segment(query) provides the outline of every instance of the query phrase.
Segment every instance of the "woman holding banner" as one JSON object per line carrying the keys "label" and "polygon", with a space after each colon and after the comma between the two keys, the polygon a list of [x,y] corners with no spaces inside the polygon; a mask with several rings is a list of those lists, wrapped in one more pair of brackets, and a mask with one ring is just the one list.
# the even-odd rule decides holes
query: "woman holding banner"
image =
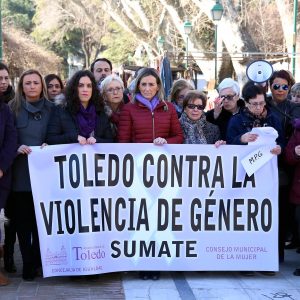
{"label": "woman holding banner", "polygon": [[[6,94],[5,93],[7,89],[9,81],[7,68],[4,64],[5,68],[0,70],[0,211],[4,208],[11,186],[11,170],[10,168],[14,160],[17,146],[17,134],[16,129],[14,125],[13,115],[11,111],[5,102],[5,97],[1,96]],[[0,270],[0,286],[8,285],[9,281]],[[0,232],[0,243],[1,241],[1,230]],[[0,62],[0,67],[2,65]],[[4,90],[3,85],[5,88]]]}
{"label": "woman holding banner", "polygon": [[[136,79],[136,84],[133,96],[133,102],[125,105],[121,113],[118,131],[118,141],[121,143],[154,143],[155,145],[172,144],[181,144],[183,141],[183,133],[173,104],[164,100],[163,87],[162,82],[156,70],[152,68],[143,68]],[[158,280],[161,272],[146,272],[144,271],[139,274],[141,279],[145,280],[150,278],[154,280]]]}
{"label": "woman holding banner", "polygon": [[248,82],[244,87],[242,93],[244,99],[246,103],[246,107],[242,109],[240,113],[232,117],[229,123],[227,131],[227,140],[228,144],[245,145],[255,141],[258,137],[257,134],[251,133],[252,128],[257,127],[272,127],[278,131],[277,145],[271,151],[272,154],[277,155],[281,154],[281,149],[284,145],[284,141],[283,134],[280,122],[270,110],[266,108],[266,96],[264,91],[262,87],[251,82]]}
{"label": "woman holding banner", "polygon": [[66,86],[65,95],[64,99],[59,99],[55,101],[56,106],[51,117],[48,128],[47,137],[47,144],[61,144],[78,143],[81,145],[85,145],[99,143],[106,143],[113,142],[113,136],[108,117],[104,114],[103,101],[99,94],[94,76],[89,70],[82,70],[75,73]]}
{"label": "woman holding banner", "polygon": [[[227,144],[244,145],[248,145],[257,140],[258,136],[256,133],[251,133],[252,128],[259,127],[273,127],[278,133],[278,137],[276,140],[277,145],[270,152],[275,155],[280,155],[284,145],[284,136],[280,122],[270,109],[266,108],[266,95],[262,86],[256,85],[252,82],[248,82],[244,87],[242,91],[243,97],[246,103],[246,107],[238,114],[233,116],[229,123],[227,131]],[[246,271],[241,273],[247,276],[251,276],[255,273],[251,271]],[[275,272],[269,271],[263,271],[263,275],[275,275]]]}
{"label": "woman holding banner", "polygon": [[9,104],[14,114],[18,135],[18,143],[17,156],[13,164],[13,173],[11,205],[13,208],[12,217],[12,221],[15,222],[23,261],[23,272],[22,276],[24,280],[31,281],[36,276],[41,265],[38,234],[29,174],[28,161],[28,156],[32,151],[31,146],[43,146],[45,139],[48,122],[53,105],[47,98],[46,86],[40,73],[36,70],[28,70],[21,75],[16,92],[16,97]]}

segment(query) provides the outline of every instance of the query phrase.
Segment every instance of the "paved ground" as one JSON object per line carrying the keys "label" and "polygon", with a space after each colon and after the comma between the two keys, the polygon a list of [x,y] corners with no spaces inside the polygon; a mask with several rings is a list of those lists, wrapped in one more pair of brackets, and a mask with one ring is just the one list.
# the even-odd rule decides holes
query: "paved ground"
{"label": "paved ground", "polygon": [[[12,275],[8,274],[12,284],[5,287],[0,287],[0,300],[21,299],[30,299],[47,300],[54,299],[63,300],[72,299],[76,300],[83,299],[109,299],[163,300],[168,299],[173,300],[180,299],[184,300],[205,299],[215,300],[216,299],[241,300],[246,299],[261,300],[276,299],[289,299],[300,300],[300,277],[293,276],[292,272],[298,265],[300,268],[300,255],[293,250],[286,251],[286,261],[280,265],[280,271],[276,276],[272,277],[265,276],[257,273],[254,277],[248,278],[242,276],[237,272],[163,272],[160,280],[156,281],[143,281],[137,278],[137,272],[119,273],[101,275],[98,279],[94,280],[84,278],[79,280],[73,281],[66,277],[46,278],[38,278],[33,282],[26,282],[21,279],[21,261],[20,252],[16,248],[16,261],[18,272]],[[0,225],[2,226],[0,215]]]}

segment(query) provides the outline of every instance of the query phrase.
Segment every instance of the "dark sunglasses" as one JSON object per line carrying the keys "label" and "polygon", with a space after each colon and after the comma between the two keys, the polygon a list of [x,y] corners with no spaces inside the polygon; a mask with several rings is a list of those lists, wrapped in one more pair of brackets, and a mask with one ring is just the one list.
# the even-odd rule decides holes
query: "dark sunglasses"
{"label": "dark sunglasses", "polygon": [[233,99],[236,95],[237,94],[232,95],[223,95],[219,97],[223,100],[227,100],[226,99],[229,101],[232,101]]}
{"label": "dark sunglasses", "polygon": [[205,106],[203,105],[188,104],[187,106],[188,108],[193,110],[193,109],[197,108],[197,110],[202,110],[200,111],[204,110]]}
{"label": "dark sunglasses", "polygon": [[287,91],[289,88],[289,86],[285,84],[281,85],[277,84],[273,84],[272,87],[274,90],[279,90],[280,88],[285,91]]}

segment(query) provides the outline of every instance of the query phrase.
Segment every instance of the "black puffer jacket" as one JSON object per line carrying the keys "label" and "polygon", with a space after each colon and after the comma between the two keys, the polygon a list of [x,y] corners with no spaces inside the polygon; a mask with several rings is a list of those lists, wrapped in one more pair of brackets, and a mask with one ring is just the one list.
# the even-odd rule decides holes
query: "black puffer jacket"
{"label": "black puffer jacket", "polygon": [[[209,122],[218,126],[220,131],[220,139],[222,140],[226,140],[227,128],[230,120],[233,115],[232,113],[224,109],[223,108],[219,116],[215,120],[214,115],[214,108],[206,113],[206,120]],[[239,109],[240,111],[240,109],[245,107],[245,102],[241,99],[240,98],[237,102],[237,105]]]}
{"label": "black puffer jacket", "polygon": [[[66,105],[65,101],[63,99],[54,100],[56,105],[51,115],[48,127],[47,134],[46,142],[51,145],[56,144],[65,144],[76,143],[78,142],[79,128],[78,123],[77,125],[76,115],[72,114]],[[97,112],[96,127],[94,133],[94,137],[97,143],[109,143],[113,142],[113,135],[109,121],[107,115],[103,112]]]}
{"label": "black puffer jacket", "polygon": [[8,103],[10,100],[14,99],[15,95],[14,89],[9,85],[6,91],[1,95],[0,96],[0,100],[1,100],[0,102]]}

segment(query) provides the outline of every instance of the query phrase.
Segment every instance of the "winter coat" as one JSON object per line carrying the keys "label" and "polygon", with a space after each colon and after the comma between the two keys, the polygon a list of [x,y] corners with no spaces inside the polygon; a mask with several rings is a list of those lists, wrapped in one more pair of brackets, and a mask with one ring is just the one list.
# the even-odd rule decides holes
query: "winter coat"
{"label": "winter coat", "polygon": [[207,122],[205,115],[203,113],[199,120],[195,121],[188,118],[187,113],[183,112],[179,120],[184,134],[184,144],[213,144],[220,139],[220,132],[218,126],[211,123]]}
{"label": "winter coat", "polygon": [[267,100],[267,106],[280,121],[284,133],[285,139],[285,143],[286,145],[290,137],[293,132],[293,128],[292,123],[294,119],[299,118],[300,118],[300,105],[296,103],[294,103],[288,100],[287,99],[279,103],[276,103],[272,98],[268,97]]}
{"label": "winter coat", "polygon": [[[76,115],[72,113],[67,106],[63,101],[56,101],[55,103],[56,105],[51,115],[48,127],[47,133],[46,142],[51,145],[58,144],[63,144],[78,143],[79,127],[77,122]],[[108,143],[113,142],[113,135],[110,124],[108,118],[104,112],[97,112],[96,126],[93,137],[95,138],[97,143]]]}
{"label": "winter coat", "polygon": [[[245,108],[240,111],[240,113],[233,116],[230,121],[227,130],[227,137],[226,139],[228,144],[241,145],[245,145],[241,141],[241,136],[246,133],[251,131],[253,127],[258,127],[254,125],[257,120],[248,110],[249,109]],[[281,147],[283,150],[284,144],[284,137],[280,122],[276,116],[269,110],[267,110],[266,118],[260,119],[260,127],[273,127],[278,133],[278,137],[276,141]]]}
{"label": "winter coat", "polygon": [[[41,146],[45,142],[48,123],[52,109],[54,105],[53,103],[43,98],[35,103],[30,103],[24,100],[23,101],[19,113],[15,117],[15,122],[17,130],[18,136],[18,146],[22,145],[33,146]],[[28,161],[28,156],[24,154],[18,154],[13,164],[13,169],[12,190],[15,192],[31,192],[31,188],[29,172]]]}
{"label": "winter coat", "polygon": [[105,113],[109,119],[111,126],[114,138],[117,139],[117,135],[119,123],[120,117],[121,112],[124,106],[124,104],[125,103],[121,102],[118,107],[118,109],[117,111],[113,111],[110,106],[106,103],[105,104],[104,109]]}
{"label": "winter coat", "polygon": [[[206,112],[206,117],[207,121],[218,126],[220,131],[220,139],[222,140],[226,140],[227,128],[230,120],[233,115],[232,113],[224,109],[223,108],[219,116],[215,119],[214,116],[214,109],[210,110],[211,111]],[[239,110],[237,113],[243,108],[245,107],[245,103],[243,100],[239,99],[237,102],[237,105]]]}
{"label": "winter coat", "polygon": [[7,103],[13,99],[14,99],[15,95],[14,89],[13,89],[11,85],[9,85],[6,91],[1,95],[0,96],[1,101],[5,103]]}
{"label": "winter coat", "polygon": [[284,155],[286,162],[290,165],[291,165],[295,166],[291,189],[290,190],[290,202],[296,204],[296,205],[300,205],[300,156],[296,155],[295,151],[295,147],[300,144],[300,128],[299,128],[294,131],[294,132],[289,141],[285,149]]}
{"label": "winter coat", "polygon": [[5,206],[6,198],[8,191],[11,187],[11,166],[16,155],[17,145],[17,132],[14,123],[13,115],[9,108],[7,104],[0,103],[0,168],[4,174],[0,179],[0,211]]}
{"label": "winter coat", "polygon": [[152,143],[155,138],[160,137],[166,139],[169,144],[181,144],[183,141],[183,134],[173,103],[161,101],[152,112],[145,106],[139,102],[131,103],[126,104],[121,113],[118,131],[118,141],[122,143]]}

